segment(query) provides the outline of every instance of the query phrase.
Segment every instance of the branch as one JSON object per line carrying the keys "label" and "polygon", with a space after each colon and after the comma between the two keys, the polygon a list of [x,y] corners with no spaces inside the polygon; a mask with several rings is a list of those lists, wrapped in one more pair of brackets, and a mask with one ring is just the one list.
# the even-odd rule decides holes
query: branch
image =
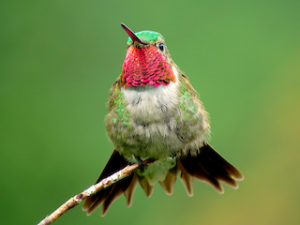
{"label": "branch", "polygon": [[[101,190],[108,187],[117,182],[123,179],[131,174],[139,168],[138,164],[132,164],[134,165],[129,165],[127,166],[123,169],[102,180],[98,183],[89,187],[89,188],[77,195],[71,198],[62,205],[51,214],[44,219],[40,222],[39,221],[38,225],[48,225],[55,221],[56,220],[70,209],[78,205],[83,200],[90,196],[91,196],[95,194]],[[153,163],[155,160],[147,160],[143,162],[147,165],[147,166]]]}

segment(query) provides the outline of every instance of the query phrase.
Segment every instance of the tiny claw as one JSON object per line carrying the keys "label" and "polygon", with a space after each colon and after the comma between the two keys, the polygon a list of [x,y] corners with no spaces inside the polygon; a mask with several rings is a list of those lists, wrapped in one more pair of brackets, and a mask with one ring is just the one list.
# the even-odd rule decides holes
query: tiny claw
{"label": "tiny claw", "polygon": [[143,173],[146,168],[147,170],[147,166],[146,163],[139,157],[137,156],[135,157],[138,162],[139,168],[139,170]]}

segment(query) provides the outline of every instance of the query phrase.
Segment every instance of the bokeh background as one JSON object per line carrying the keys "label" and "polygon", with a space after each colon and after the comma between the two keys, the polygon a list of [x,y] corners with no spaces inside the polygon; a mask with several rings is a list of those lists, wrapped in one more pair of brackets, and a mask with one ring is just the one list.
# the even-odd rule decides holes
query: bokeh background
{"label": "bokeh background", "polygon": [[215,1],[110,1],[78,0],[26,1],[2,0],[0,4],[0,99],[1,103],[0,132],[0,224],[36,224],[69,198],[85,189],[94,183],[112,152],[113,146],[106,137],[104,126],[109,89],[121,70],[121,66],[125,56],[127,36],[119,24],[124,21],[133,31],[154,30],[163,33],[174,60],[189,77],[192,84],[199,93],[211,117],[212,135],[211,144],[227,159],[244,173],[245,177],[237,191],[225,186],[225,194],[220,195],[212,187],[200,182],[194,182],[194,197],[188,197],[181,182],[177,180],[173,196],[167,196],[158,184],[152,197],[147,199],[139,186],[136,191],[132,207],[128,209],[123,196],[114,203],[105,217],[101,218],[99,209],[88,218],[78,205],[53,224],[175,224],[300,224],[300,180],[299,169],[300,151],[300,1],[295,0]]}

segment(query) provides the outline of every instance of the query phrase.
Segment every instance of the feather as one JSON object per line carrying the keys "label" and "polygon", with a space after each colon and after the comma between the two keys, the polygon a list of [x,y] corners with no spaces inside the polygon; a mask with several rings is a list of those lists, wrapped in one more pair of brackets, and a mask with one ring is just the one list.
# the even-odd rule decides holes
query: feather
{"label": "feather", "polygon": [[167,175],[166,176],[164,181],[160,181],[159,183],[160,183],[163,189],[166,193],[166,194],[171,195],[173,192],[173,188],[177,178],[178,172],[179,172],[177,166],[174,167],[168,171]]}
{"label": "feather", "polygon": [[223,188],[219,182],[222,181],[236,189],[239,186],[235,180],[239,180],[243,179],[243,175],[220,155],[210,146],[205,143],[200,149],[200,153],[193,157],[190,153],[181,157],[180,160],[182,173],[182,180],[187,188],[188,183],[187,182],[187,177],[186,173],[195,178],[208,183],[212,185],[218,191],[222,193],[224,192]]}
{"label": "feather", "polygon": [[134,174],[131,174],[131,175],[116,183],[113,188],[109,195],[108,196],[103,203],[102,211],[101,216],[104,216],[112,203],[120,196],[126,191],[131,183]]}
{"label": "feather", "polygon": [[146,178],[142,176],[138,176],[138,178],[139,182],[145,193],[148,198],[151,196],[154,190],[154,186],[151,186],[148,182]]}
{"label": "feather", "polygon": [[193,189],[194,177],[188,173],[186,169],[185,169],[181,163],[181,161],[179,158],[177,161],[177,165],[179,169],[180,171],[181,169],[181,180],[183,183],[187,192],[188,196],[193,196]]}
{"label": "feather", "polygon": [[204,143],[203,147],[201,147],[200,151],[200,155],[197,155],[201,158],[202,157],[206,157],[212,163],[212,167],[215,167],[215,170],[219,170],[220,172],[222,171],[231,177],[232,179],[237,180],[243,180],[244,178],[241,172],[233,166],[228,162],[220,155],[209,145],[205,143]]}
{"label": "feather", "polygon": [[138,178],[136,173],[134,173],[132,180],[129,186],[125,192],[124,193],[125,196],[127,200],[127,207],[130,207],[132,203],[133,195],[134,192],[138,183]]}
{"label": "feather", "polygon": [[192,157],[190,153],[189,154],[181,158],[181,162],[183,167],[185,168],[187,172],[195,178],[199,180],[204,181],[210,184],[214,187],[221,193],[223,193],[223,190],[219,182],[215,178],[205,171],[202,165],[198,162],[196,157],[193,156]]}
{"label": "feather", "polygon": [[[104,201],[102,214],[106,214],[105,213],[112,202],[122,194],[127,188],[130,184],[131,180],[133,179],[133,175],[130,176],[120,181],[115,184],[104,189],[103,189],[94,195],[87,198],[84,203],[82,207],[83,211],[87,211],[87,215],[89,215]],[[97,183],[101,181],[103,179],[122,169],[128,165],[130,164],[115,150],[114,151],[111,156],[104,169],[96,182]]]}

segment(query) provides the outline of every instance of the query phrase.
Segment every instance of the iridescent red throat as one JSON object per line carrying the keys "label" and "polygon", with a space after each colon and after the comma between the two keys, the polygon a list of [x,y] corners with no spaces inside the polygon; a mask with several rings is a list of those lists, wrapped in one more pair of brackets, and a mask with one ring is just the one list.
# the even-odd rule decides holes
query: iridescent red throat
{"label": "iridescent red throat", "polygon": [[125,60],[123,64],[123,68],[121,74],[120,85],[125,88],[132,86],[138,86],[153,85],[155,88],[161,85],[168,85],[171,81],[175,82],[176,79],[171,69],[164,56],[160,54],[157,48],[151,45],[141,48],[136,48],[132,46],[128,48],[127,53]]}

